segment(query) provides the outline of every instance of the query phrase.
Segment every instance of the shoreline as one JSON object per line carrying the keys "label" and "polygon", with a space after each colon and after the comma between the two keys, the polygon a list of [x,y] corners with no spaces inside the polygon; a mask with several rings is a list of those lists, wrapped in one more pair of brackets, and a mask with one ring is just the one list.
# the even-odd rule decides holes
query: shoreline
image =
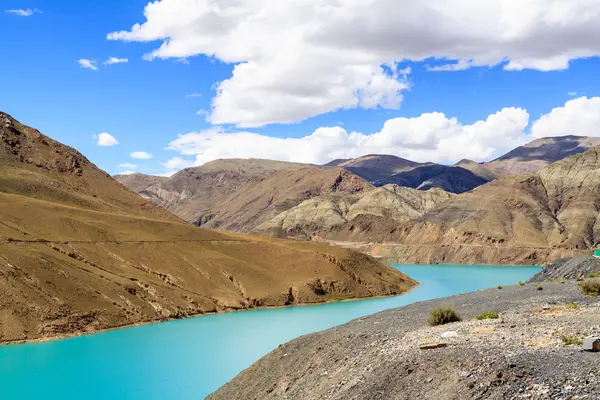
{"label": "shoreline", "polygon": [[[264,306],[240,309],[226,309],[221,311],[192,314],[182,318],[169,317],[162,319],[143,321],[100,329],[90,332],[79,332],[71,334],[64,334],[39,338],[4,341],[0,341],[0,348],[6,346],[26,344],[33,344],[71,339],[84,336],[106,333],[113,331],[155,324],[165,323],[175,321],[230,313],[243,312],[299,307],[306,307],[324,305],[334,303],[350,302],[395,297],[406,295],[422,285],[416,280],[417,284],[400,294],[383,296],[375,296],[356,298],[352,298],[337,300],[330,300],[322,302],[295,304],[294,305]],[[467,267],[532,267],[532,265],[509,265],[481,264],[463,264]],[[454,265],[464,265],[462,264],[389,264],[390,266],[399,265],[418,265],[440,267]],[[545,268],[545,267],[536,265],[535,267]]]}
{"label": "shoreline", "polygon": [[232,313],[247,312],[276,309],[283,309],[297,307],[305,307],[325,305],[335,303],[361,301],[397,297],[405,295],[409,293],[422,284],[418,281],[417,284],[400,294],[393,295],[375,296],[337,300],[330,300],[322,302],[274,306],[264,306],[241,309],[233,309],[221,311],[192,314],[182,318],[169,317],[162,319],[143,321],[106,328],[96,330],[92,332],[79,332],[71,334],[65,334],[40,338],[4,341],[0,341],[0,348],[7,346],[34,344],[72,339],[80,337],[106,333],[114,331],[144,326],[169,322],[227,314]]}

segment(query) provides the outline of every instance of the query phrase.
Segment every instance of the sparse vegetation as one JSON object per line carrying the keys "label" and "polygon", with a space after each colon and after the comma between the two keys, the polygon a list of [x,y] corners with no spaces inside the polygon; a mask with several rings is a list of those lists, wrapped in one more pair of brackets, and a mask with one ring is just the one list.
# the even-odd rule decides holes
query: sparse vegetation
{"label": "sparse vegetation", "polygon": [[498,289],[502,289],[503,287],[499,285],[498,288]]}
{"label": "sparse vegetation", "polygon": [[581,292],[585,295],[592,296],[599,296],[600,294],[600,279],[595,279],[597,280],[589,280],[585,281],[582,283],[580,285]]}
{"label": "sparse vegetation", "polygon": [[488,311],[476,317],[477,320],[496,319],[500,318],[499,317],[499,314],[495,312]]}
{"label": "sparse vegetation", "polygon": [[430,310],[430,316],[427,322],[430,326],[435,326],[442,325],[454,322],[457,322],[462,320],[460,316],[450,307],[440,307]]}
{"label": "sparse vegetation", "polygon": [[518,283],[520,286],[524,286],[525,284],[525,282],[523,282],[520,280],[519,279]]}
{"label": "sparse vegetation", "polygon": [[563,335],[561,338],[562,342],[566,345],[581,345],[583,344],[583,340],[579,337],[571,335]]}
{"label": "sparse vegetation", "polygon": [[596,273],[592,273],[588,275],[588,278],[600,278],[600,274]]}
{"label": "sparse vegetation", "polygon": [[547,279],[548,282],[552,282],[555,280],[553,279],[555,278],[551,277]]}
{"label": "sparse vegetation", "polygon": [[567,304],[566,308],[569,309],[577,309],[579,308],[577,304],[578,303],[573,302],[568,304]]}
{"label": "sparse vegetation", "polygon": [[538,285],[536,289],[539,291],[543,290],[543,286],[542,285]]}

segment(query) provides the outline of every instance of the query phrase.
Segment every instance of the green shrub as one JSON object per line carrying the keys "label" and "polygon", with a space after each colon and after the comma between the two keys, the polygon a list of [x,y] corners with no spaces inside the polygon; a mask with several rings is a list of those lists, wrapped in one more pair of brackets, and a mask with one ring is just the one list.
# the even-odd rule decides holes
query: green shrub
{"label": "green shrub", "polygon": [[568,309],[578,309],[578,307],[577,303],[573,302],[566,305],[567,310]]}
{"label": "green shrub", "polygon": [[566,345],[581,345],[583,344],[583,340],[579,337],[570,335],[563,335],[561,338],[562,342]]}
{"label": "green shrub", "polygon": [[525,284],[526,283],[519,280],[518,283],[520,286],[524,286]]}
{"label": "green shrub", "polygon": [[553,279],[555,278],[551,277],[547,279],[548,282],[552,282],[555,280]]}
{"label": "green shrub", "polygon": [[592,273],[588,275],[588,278],[600,278],[600,274],[596,273]]}
{"label": "green shrub", "polygon": [[427,322],[431,326],[435,326],[442,325],[454,322],[457,322],[462,320],[458,314],[450,307],[442,308],[444,307],[440,307],[430,310],[430,315]]}
{"label": "green shrub", "polygon": [[543,286],[541,285],[542,284],[538,285],[536,289],[540,291],[543,290]]}
{"label": "green shrub", "polygon": [[492,312],[488,311],[476,317],[477,320],[493,319],[497,319],[499,318],[499,314],[495,312]]}
{"label": "green shrub", "polygon": [[503,287],[499,285],[498,288],[498,289],[502,289]]}
{"label": "green shrub", "polygon": [[600,280],[595,279],[597,280],[589,280],[585,281],[582,283],[580,285],[581,292],[585,295],[593,296],[597,296],[600,295]]}

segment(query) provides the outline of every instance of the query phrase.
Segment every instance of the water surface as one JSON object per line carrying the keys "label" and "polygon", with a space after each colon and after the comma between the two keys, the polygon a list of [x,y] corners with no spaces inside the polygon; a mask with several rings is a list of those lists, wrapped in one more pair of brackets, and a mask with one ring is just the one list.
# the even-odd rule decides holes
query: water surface
{"label": "water surface", "polygon": [[395,265],[398,269],[419,281],[422,285],[403,296],[317,305],[220,314],[137,327],[52,342],[4,346],[0,347],[0,399],[201,399],[232,378],[259,358],[281,344],[301,335],[325,329],[368,314],[425,300],[504,285],[516,284],[520,280],[526,280],[538,271],[540,267],[474,266],[452,265]]}

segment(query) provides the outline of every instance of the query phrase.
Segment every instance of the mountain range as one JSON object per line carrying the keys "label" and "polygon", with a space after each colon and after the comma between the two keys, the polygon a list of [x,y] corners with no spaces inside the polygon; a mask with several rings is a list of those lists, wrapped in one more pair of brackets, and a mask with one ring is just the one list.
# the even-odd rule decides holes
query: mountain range
{"label": "mountain range", "polygon": [[[20,123],[7,114],[0,112],[0,343],[69,335],[164,319],[229,310],[320,302],[336,299],[399,294],[416,284],[413,280],[363,254],[323,244],[293,242],[207,230],[192,225],[121,185],[75,150],[59,143]],[[334,175],[334,186],[322,190],[346,190],[357,193],[365,185],[362,181],[344,180],[345,171],[339,170]],[[165,180],[146,176],[144,184]],[[215,191],[225,190],[216,184]]]}
{"label": "mountain range", "polygon": [[[429,163],[419,163],[389,155],[368,155],[353,159],[335,160],[323,166],[262,160],[219,160],[197,167],[186,169],[169,178],[152,179],[140,174],[115,177],[143,196],[167,208],[186,220],[203,226],[284,238],[342,243],[372,254],[382,255],[395,262],[439,262],[538,263],[586,250],[596,245],[593,191],[597,190],[595,178],[594,146],[600,144],[600,138],[566,136],[535,140],[485,164],[464,159],[452,166]],[[582,205],[573,206],[569,198],[585,199],[590,204],[584,211]],[[587,158],[585,164],[569,167],[583,157]],[[151,184],[144,188],[144,180]]]}

